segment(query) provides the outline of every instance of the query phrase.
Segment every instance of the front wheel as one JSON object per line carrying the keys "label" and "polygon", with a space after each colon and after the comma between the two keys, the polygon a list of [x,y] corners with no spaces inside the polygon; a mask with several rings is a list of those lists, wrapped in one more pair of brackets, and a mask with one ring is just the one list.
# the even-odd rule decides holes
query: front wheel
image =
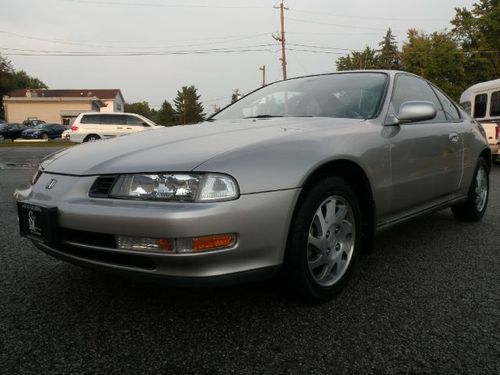
{"label": "front wheel", "polygon": [[452,212],[456,219],[463,221],[478,221],[483,217],[486,210],[489,196],[489,169],[485,159],[481,157],[479,158],[472,182],[468,194],[468,199],[464,202],[451,207]]}
{"label": "front wheel", "polygon": [[45,140],[48,140],[49,138],[48,134],[47,133],[43,133],[41,138]]}
{"label": "front wheel", "polygon": [[346,180],[336,177],[329,177],[318,182],[307,194],[300,204],[290,230],[287,252],[286,269],[290,281],[299,294],[310,302],[320,302],[330,300],[343,289],[351,275],[361,247],[361,233],[362,223],[361,212],[357,198],[351,186]]}

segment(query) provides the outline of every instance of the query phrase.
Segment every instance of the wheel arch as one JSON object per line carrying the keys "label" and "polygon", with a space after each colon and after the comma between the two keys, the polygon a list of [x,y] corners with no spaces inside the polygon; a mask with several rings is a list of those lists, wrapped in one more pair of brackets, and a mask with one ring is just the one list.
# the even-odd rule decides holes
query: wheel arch
{"label": "wheel arch", "polygon": [[294,208],[292,219],[289,229],[289,233],[293,227],[297,212],[305,197],[313,186],[324,178],[331,176],[335,176],[345,179],[352,187],[358,197],[362,213],[363,223],[362,233],[363,233],[362,243],[363,252],[368,253],[372,252],[375,229],[376,206],[373,197],[373,193],[370,181],[367,174],[361,166],[354,161],[347,159],[338,159],[323,163],[312,170],[303,181],[302,186],[302,190]]}
{"label": "wheel arch", "polygon": [[87,142],[90,137],[94,136],[100,139],[102,139],[102,138],[99,134],[95,133],[90,133],[88,134],[84,137],[83,142]]}
{"label": "wheel arch", "polygon": [[492,166],[492,153],[490,147],[486,148],[480,153],[479,157],[483,157],[485,160],[488,166],[488,169],[491,170]]}

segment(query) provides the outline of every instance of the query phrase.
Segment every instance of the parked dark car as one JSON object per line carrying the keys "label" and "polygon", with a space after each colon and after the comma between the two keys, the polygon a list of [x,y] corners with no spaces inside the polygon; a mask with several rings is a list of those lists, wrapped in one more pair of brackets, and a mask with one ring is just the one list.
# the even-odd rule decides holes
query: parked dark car
{"label": "parked dark car", "polygon": [[36,119],[29,119],[24,121],[23,120],[23,125],[25,125],[30,128],[32,128],[36,126],[41,124],[45,124],[45,121]]}
{"label": "parked dark car", "polygon": [[33,128],[27,129],[23,131],[21,137],[24,139],[51,139],[60,138],[63,131],[67,129],[67,127],[59,124],[50,124],[52,123],[47,124],[43,123],[38,125]]}
{"label": "parked dark car", "polygon": [[27,127],[21,124],[15,123],[0,123],[0,141],[6,140],[7,139],[11,139],[13,140],[21,137],[21,133],[25,130],[27,129]]}

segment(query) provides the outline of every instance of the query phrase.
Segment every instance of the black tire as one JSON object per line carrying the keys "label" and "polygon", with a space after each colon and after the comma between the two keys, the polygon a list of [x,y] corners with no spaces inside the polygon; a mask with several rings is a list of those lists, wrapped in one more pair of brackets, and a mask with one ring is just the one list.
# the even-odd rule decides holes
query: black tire
{"label": "black tire", "polygon": [[98,135],[92,134],[88,135],[83,141],[84,142],[91,142],[96,141],[100,139],[101,139]]}
{"label": "black tire", "polygon": [[44,139],[48,140],[49,138],[48,134],[47,133],[43,133],[42,135],[42,139]]}
{"label": "black tire", "polygon": [[[480,157],[478,160],[477,164],[468,194],[468,199],[464,202],[451,207],[452,213],[457,220],[469,222],[479,221],[483,217],[487,207],[489,196],[489,168],[484,158]],[[478,177],[478,173],[484,173],[486,181],[486,195],[484,204],[479,204],[481,200],[478,191],[479,191],[478,184],[479,186]]]}
{"label": "black tire", "polygon": [[[338,294],[346,285],[352,274],[356,262],[361,251],[362,225],[362,216],[358,201],[353,189],[347,181],[338,177],[328,177],[321,180],[307,192],[297,208],[289,233],[285,263],[285,270],[288,281],[294,289],[308,303],[318,303],[330,300]],[[314,222],[323,205],[330,197],[337,197],[346,208],[350,206],[350,214],[344,218],[342,222],[350,220],[354,226],[354,233],[351,237],[352,245],[345,247],[351,249],[350,256],[343,267],[343,274],[339,270],[338,280],[329,280],[334,283],[330,285],[322,285],[310,264],[315,261],[311,261],[311,243],[309,243],[310,233],[314,228]],[[328,252],[318,251],[318,257],[328,258],[335,255],[333,246]],[[337,230],[336,228],[333,242],[337,242]],[[325,275],[331,275],[325,267]]]}
{"label": "black tire", "polygon": [[0,141],[6,140],[5,139],[3,135],[0,135]]}

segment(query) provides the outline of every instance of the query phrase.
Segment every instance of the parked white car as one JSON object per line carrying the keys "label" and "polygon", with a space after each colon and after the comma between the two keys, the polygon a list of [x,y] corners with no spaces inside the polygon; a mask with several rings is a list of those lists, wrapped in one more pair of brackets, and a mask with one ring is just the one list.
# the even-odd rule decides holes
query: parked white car
{"label": "parked white car", "polygon": [[481,124],[485,131],[490,148],[494,159],[500,162],[500,79],[479,83],[470,87],[462,93],[460,100],[461,106],[475,119]]}
{"label": "parked white car", "polygon": [[87,113],[81,113],[75,120],[69,132],[64,135],[72,141],[79,143],[99,140],[138,132],[148,130],[159,128],[160,126],[143,116],[132,113],[111,113],[89,112]]}

